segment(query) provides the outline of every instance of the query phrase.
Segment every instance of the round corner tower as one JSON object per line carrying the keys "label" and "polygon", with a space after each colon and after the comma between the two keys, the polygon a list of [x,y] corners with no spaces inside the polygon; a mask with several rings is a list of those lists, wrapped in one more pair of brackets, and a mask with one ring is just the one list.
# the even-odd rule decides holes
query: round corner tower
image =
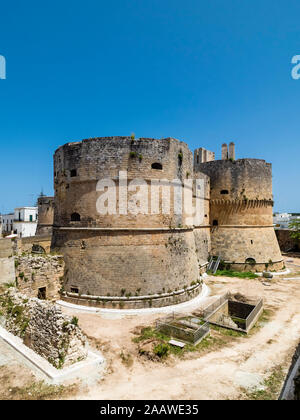
{"label": "round corner tower", "polygon": [[212,249],[211,254],[220,256],[232,269],[249,271],[278,270],[284,268],[283,260],[273,226],[272,165],[263,160],[255,159],[240,159],[236,160],[225,158],[221,160],[207,162],[199,165],[201,171],[207,174],[210,178],[211,185],[210,198],[210,216]]}
{"label": "round corner tower", "polygon": [[54,214],[54,197],[50,197],[42,195],[38,198],[38,222],[36,235],[51,235],[52,233],[53,222]]}
{"label": "round corner tower", "polygon": [[[169,212],[161,211],[162,207],[161,196],[157,212],[140,212],[133,214],[126,211],[107,214],[99,214],[97,205],[100,195],[99,181],[109,179],[115,184],[116,206],[120,210],[121,200],[120,193],[122,182],[128,185],[128,204],[132,202],[132,195],[140,181],[149,186],[156,181],[162,186],[176,179],[182,180],[193,173],[193,156],[186,144],[173,138],[157,139],[122,137],[89,138],[78,143],[69,143],[56,150],[54,157],[54,173],[55,205],[52,247],[64,255],[66,267],[64,279],[64,299],[74,303],[107,305],[111,307],[128,307],[137,308],[155,306],[164,306],[188,300],[197,295],[201,290],[198,262],[193,226],[188,226],[186,215],[174,211],[174,200]],[[149,194],[147,206],[153,205]],[[126,173],[126,180],[122,179]]]}

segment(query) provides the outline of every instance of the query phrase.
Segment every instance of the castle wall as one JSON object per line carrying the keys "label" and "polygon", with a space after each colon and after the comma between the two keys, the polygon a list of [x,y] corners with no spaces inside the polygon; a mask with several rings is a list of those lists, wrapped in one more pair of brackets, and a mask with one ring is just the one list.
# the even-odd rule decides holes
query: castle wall
{"label": "castle wall", "polygon": [[194,225],[194,236],[195,242],[196,252],[201,273],[206,271],[206,267],[211,251],[211,244],[210,221],[210,178],[206,175],[202,173],[197,170],[198,166],[194,163],[195,170],[194,173],[194,179],[199,179],[203,180],[204,190],[200,193],[202,198],[203,212],[203,223],[200,225]]}

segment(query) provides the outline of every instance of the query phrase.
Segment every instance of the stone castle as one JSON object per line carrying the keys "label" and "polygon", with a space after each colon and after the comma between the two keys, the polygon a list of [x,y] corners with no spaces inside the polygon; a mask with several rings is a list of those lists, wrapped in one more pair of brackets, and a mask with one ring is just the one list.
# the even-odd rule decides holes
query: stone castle
{"label": "stone castle", "polygon": [[[68,143],[56,150],[54,157],[54,183],[55,195],[54,202],[48,197],[41,199],[39,203],[42,213],[40,229],[51,230],[53,213],[52,249],[64,255],[65,271],[63,283],[63,299],[84,305],[135,308],[170,305],[188,300],[200,293],[202,288],[200,274],[206,270],[210,256],[220,256],[228,268],[244,271],[280,270],[284,265],[273,227],[272,212],[273,205],[271,164],[259,159],[235,159],[235,147],[233,143],[222,145],[222,160],[215,160],[215,154],[202,148],[195,150],[194,156],[185,143],[172,138],[158,139],[123,137],[89,138],[80,142]],[[100,179],[107,178],[120,182],[120,170],[127,173],[127,182],[141,178],[149,184],[155,179],[163,184],[176,179],[201,179],[204,185],[200,200],[204,209],[203,220],[199,225],[193,224],[184,212],[180,214],[174,211],[174,199],[168,214],[159,211],[155,214],[119,214],[101,215],[97,212],[96,203],[99,196],[96,185]],[[197,193],[193,190],[193,198],[197,201]]]}

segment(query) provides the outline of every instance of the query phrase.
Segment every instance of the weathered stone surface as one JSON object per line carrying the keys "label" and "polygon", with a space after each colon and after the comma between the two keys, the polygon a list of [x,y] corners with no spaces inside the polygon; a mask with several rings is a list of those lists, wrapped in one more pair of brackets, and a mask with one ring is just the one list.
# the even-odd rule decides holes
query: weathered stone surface
{"label": "weathered stone surface", "polygon": [[16,280],[18,289],[29,297],[38,297],[39,289],[45,288],[45,298],[51,300],[55,300],[59,298],[59,293],[63,279],[64,271],[64,261],[61,256],[43,255],[42,256],[29,254],[21,256],[15,258],[16,274]]}
{"label": "weathered stone surface", "polygon": [[29,299],[26,295],[19,293],[16,289],[10,288],[7,292],[0,297],[1,322],[6,329],[13,334],[22,338],[25,344],[50,362],[55,368],[60,368],[68,366],[87,357],[86,338],[77,324],[78,320],[65,315],[61,311],[61,309],[52,303],[34,298]]}

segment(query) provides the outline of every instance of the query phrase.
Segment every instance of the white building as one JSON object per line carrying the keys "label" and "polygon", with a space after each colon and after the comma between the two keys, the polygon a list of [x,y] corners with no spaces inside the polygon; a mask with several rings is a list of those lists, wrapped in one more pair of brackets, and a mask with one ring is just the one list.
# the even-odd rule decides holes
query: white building
{"label": "white building", "polygon": [[7,234],[13,233],[18,235],[19,238],[26,237],[35,236],[37,227],[38,213],[38,207],[19,207],[14,210],[14,213],[2,216],[3,224],[3,231]]}
{"label": "white building", "polygon": [[12,233],[14,229],[13,225],[14,219],[14,213],[9,213],[11,214],[2,215],[2,233],[10,234]]}
{"label": "white building", "polygon": [[273,221],[275,229],[289,229],[289,226],[291,222],[298,219],[300,220],[300,216],[299,214],[283,213],[275,213],[273,217]]}

